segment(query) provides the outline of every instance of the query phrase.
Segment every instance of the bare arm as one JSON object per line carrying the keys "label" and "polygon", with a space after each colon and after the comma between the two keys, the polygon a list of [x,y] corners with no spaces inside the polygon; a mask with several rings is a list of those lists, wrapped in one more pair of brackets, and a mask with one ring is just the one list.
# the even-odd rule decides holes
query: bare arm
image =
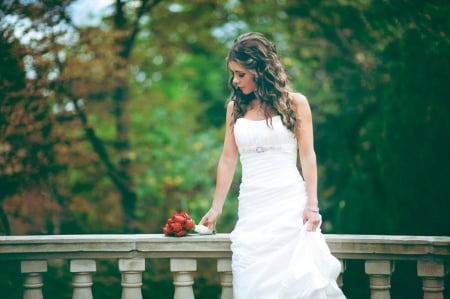
{"label": "bare arm", "polygon": [[214,229],[216,223],[221,214],[224,203],[232,182],[236,167],[238,154],[237,146],[235,142],[234,135],[231,125],[232,121],[233,102],[230,102],[227,107],[225,136],[222,154],[218,163],[216,184],[214,196],[211,208],[203,217],[200,222],[200,224],[207,226],[211,229]]}
{"label": "bare arm", "polygon": [[317,167],[316,156],[314,148],[313,125],[311,109],[307,100],[303,95],[297,93],[292,95],[297,119],[300,125],[296,130],[296,134],[298,145],[302,172],[305,182],[307,197],[307,202],[303,216],[303,223],[310,221],[310,227],[307,229],[314,231],[320,224],[321,217],[318,211],[317,182]]}

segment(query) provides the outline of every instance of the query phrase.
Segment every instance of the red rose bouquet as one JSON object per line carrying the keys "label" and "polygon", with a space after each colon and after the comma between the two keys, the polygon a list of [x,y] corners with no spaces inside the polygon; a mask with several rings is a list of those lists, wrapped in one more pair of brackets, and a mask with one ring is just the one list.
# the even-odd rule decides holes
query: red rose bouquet
{"label": "red rose bouquet", "polygon": [[193,221],[186,211],[183,211],[179,213],[175,212],[167,221],[163,228],[163,232],[165,236],[170,236],[181,237],[186,235],[189,231],[193,230],[195,226]]}

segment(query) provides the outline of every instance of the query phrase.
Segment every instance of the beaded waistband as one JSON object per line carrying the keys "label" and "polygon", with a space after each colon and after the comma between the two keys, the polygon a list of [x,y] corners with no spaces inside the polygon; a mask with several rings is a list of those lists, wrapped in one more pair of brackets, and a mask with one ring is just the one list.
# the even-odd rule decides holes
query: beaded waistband
{"label": "beaded waistband", "polygon": [[296,147],[291,145],[286,145],[282,146],[252,146],[248,147],[240,148],[239,152],[242,154],[247,153],[262,153],[270,151],[285,152],[292,152],[296,150]]}

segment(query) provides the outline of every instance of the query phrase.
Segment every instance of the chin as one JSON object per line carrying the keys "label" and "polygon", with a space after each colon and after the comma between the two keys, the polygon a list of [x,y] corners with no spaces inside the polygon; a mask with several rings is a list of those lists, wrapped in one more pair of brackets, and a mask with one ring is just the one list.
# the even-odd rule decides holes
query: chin
{"label": "chin", "polygon": [[254,91],[255,90],[250,91],[246,90],[241,90],[244,95],[249,95],[253,93]]}

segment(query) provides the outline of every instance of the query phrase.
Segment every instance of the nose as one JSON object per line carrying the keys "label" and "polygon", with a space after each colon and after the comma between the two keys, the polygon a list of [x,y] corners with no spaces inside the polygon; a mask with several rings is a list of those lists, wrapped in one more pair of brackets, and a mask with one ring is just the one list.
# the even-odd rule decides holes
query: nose
{"label": "nose", "polygon": [[235,77],[234,76],[232,82],[234,85],[238,85],[239,81],[239,79]]}

